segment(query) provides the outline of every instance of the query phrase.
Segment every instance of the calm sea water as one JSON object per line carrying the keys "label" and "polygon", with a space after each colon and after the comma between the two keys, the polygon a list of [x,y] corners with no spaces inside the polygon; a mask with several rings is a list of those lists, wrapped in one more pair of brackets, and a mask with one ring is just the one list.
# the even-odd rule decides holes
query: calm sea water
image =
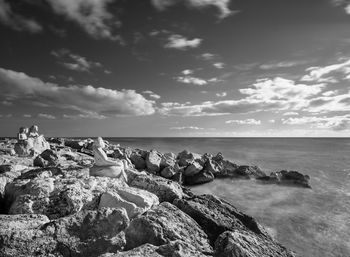
{"label": "calm sea water", "polygon": [[185,149],[199,153],[213,153],[222,152],[225,157],[239,164],[252,164],[257,165],[267,172],[285,169],[292,169],[310,175],[312,189],[308,189],[273,185],[263,185],[253,180],[242,180],[220,179],[208,184],[193,187],[193,191],[200,194],[210,193],[226,199],[246,213],[256,218],[279,241],[302,256],[309,257],[350,257],[350,138],[345,139],[329,138],[316,139],[308,138],[110,138],[106,140],[126,146],[141,148],[146,150],[155,149],[164,152],[172,152],[177,153]]}

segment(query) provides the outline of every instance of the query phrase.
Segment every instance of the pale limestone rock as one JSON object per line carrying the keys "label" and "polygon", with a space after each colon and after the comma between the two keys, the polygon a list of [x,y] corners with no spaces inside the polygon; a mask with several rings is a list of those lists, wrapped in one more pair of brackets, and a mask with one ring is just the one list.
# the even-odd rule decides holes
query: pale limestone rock
{"label": "pale limestone rock", "polygon": [[158,173],[160,171],[161,155],[158,151],[154,150],[152,150],[147,154],[146,161],[147,171],[154,174]]}
{"label": "pale limestone rock", "polygon": [[191,164],[185,169],[183,174],[186,176],[192,176],[200,172],[203,168],[197,161],[195,161]]}

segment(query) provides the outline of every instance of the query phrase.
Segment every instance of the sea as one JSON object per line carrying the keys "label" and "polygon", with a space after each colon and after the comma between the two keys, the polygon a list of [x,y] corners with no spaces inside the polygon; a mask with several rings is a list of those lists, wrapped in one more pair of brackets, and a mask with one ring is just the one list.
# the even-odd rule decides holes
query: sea
{"label": "sea", "polygon": [[221,152],[225,158],[239,164],[257,165],[267,173],[282,170],[296,170],[311,177],[311,183],[312,189],[266,184],[262,184],[255,180],[225,179],[217,179],[210,183],[192,187],[193,191],[198,194],[213,194],[228,201],[244,212],[252,216],[260,222],[276,240],[295,252],[297,256],[312,257],[350,257],[350,138],[104,138],[111,142],[126,146],[148,150],[154,149],[164,152],[178,153],[185,149],[201,154],[208,153],[214,154]]}

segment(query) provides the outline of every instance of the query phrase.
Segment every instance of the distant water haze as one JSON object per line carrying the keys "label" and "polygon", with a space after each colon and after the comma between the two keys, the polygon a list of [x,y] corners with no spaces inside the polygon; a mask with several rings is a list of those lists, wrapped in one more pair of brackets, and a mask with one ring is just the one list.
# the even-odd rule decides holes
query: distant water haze
{"label": "distant water haze", "polygon": [[213,153],[222,152],[225,157],[239,164],[246,164],[257,165],[267,172],[285,169],[297,170],[310,176],[312,189],[272,185],[264,185],[252,180],[244,180],[218,179],[208,184],[192,187],[193,191],[200,194],[211,193],[228,200],[241,210],[254,217],[279,241],[302,256],[308,257],[321,256],[337,257],[350,256],[350,138],[336,138],[182,138],[105,138],[112,142],[127,146],[145,149],[156,149],[163,152],[172,152],[177,153],[185,149],[200,153]]}

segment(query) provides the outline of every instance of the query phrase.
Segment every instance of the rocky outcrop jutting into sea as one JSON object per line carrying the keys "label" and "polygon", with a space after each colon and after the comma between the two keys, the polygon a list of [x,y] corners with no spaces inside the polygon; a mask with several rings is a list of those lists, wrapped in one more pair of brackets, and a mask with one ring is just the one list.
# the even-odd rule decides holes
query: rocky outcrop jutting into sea
{"label": "rocky outcrop jutting into sea", "polygon": [[[126,169],[127,184],[117,178],[89,176],[89,169],[94,163],[91,153],[91,142],[66,139],[50,139],[50,149],[46,149],[37,155],[20,157],[7,150],[0,151],[0,198],[1,204],[0,227],[0,256],[183,256],[262,257],[266,256],[291,257],[293,253],[274,240],[254,218],[241,212],[230,203],[211,195],[196,195],[183,186],[209,182],[216,178],[255,178],[272,183],[296,183],[303,186],[309,186],[307,177],[299,173],[285,171],[268,176],[256,166],[239,166],[227,160],[220,154],[213,156],[208,154],[202,155],[184,151],[176,155],[172,153],[163,154],[155,150],[148,151],[118,147],[110,144],[106,147],[109,158],[130,159],[135,168]],[[16,141],[7,140],[2,142],[2,149],[12,149]]]}

